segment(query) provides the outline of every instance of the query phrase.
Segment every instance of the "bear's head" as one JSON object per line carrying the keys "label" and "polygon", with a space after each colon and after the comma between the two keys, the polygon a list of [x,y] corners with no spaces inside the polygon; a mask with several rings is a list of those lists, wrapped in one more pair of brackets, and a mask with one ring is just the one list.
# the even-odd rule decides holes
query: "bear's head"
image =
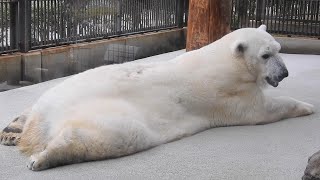
{"label": "bear's head", "polygon": [[320,151],[318,151],[310,157],[309,156],[308,163],[308,164],[305,170],[304,175],[302,178],[302,180],[315,180],[320,179]]}
{"label": "bear's head", "polygon": [[251,74],[257,78],[257,83],[264,85],[267,83],[273,86],[273,87],[277,87],[280,81],[281,81],[288,76],[288,71],[282,59],[279,55],[279,52],[281,48],[280,44],[268,33],[266,31],[266,25],[262,25],[258,28],[245,28],[237,30],[232,33],[232,39],[237,39],[232,42],[231,49],[233,55],[239,58],[236,59],[243,60],[250,74]]}

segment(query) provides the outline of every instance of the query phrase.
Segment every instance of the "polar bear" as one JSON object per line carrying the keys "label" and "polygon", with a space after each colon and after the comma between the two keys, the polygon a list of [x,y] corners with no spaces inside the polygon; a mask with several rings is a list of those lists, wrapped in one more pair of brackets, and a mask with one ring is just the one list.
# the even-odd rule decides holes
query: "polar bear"
{"label": "polar bear", "polygon": [[1,135],[1,143],[7,145],[18,145],[19,149],[30,157],[28,168],[35,171],[43,170],[61,165],[112,158],[128,155],[166,143],[177,140],[214,127],[244,125],[254,125],[270,123],[284,119],[313,114],[313,106],[289,97],[268,97],[264,95],[263,90],[267,84],[276,87],[281,80],[288,76],[288,72],[279,54],[280,46],[271,35],[266,32],[264,25],[258,28],[246,28],[237,30],[228,34],[215,42],[200,49],[188,52],[169,61],[142,64],[132,63],[104,66],[83,72],[68,79],[44,93],[33,106],[5,128]]}
{"label": "polar bear", "polygon": [[308,164],[304,172],[304,177],[303,175],[302,180],[319,180],[320,178],[320,151],[319,151],[315,153],[310,157],[308,159]]}

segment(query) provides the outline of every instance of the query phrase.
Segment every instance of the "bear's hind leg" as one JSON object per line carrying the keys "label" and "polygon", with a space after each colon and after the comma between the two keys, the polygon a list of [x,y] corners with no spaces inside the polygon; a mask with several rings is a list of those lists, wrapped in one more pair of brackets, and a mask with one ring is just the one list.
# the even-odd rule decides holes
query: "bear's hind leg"
{"label": "bear's hind leg", "polygon": [[37,171],[43,170],[59,166],[89,161],[101,160],[113,157],[115,150],[115,146],[110,138],[101,136],[102,132],[97,129],[87,128],[85,127],[81,128],[69,127],[65,127],[60,133],[60,134],[50,141],[46,147],[42,152],[34,154],[30,157],[30,161],[28,163],[28,167],[30,170]]}
{"label": "bear's hind leg", "polygon": [[27,118],[27,113],[25,112],[20,116],[16,118],[5,128],[4,128],[0,134],[0,144],[10,146],[16,146],[19,141],[21,137],[21,134]]}

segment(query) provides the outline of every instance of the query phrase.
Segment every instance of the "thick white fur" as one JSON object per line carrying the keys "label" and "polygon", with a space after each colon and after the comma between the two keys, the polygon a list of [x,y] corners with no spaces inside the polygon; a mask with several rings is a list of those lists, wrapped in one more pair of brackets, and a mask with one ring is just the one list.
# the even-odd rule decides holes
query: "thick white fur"
{"label": "thick white fur", "polygon": [[[24,132],[29,128],[31,122],[37,117],[41,141],[45,148],[42,152],[35,152],[31,157],[29,168],[33,170],[40,170],[64,164],[122,156],[130,154],[191,135],[210,128],[224,126],[265,124],[287,118],[311,114],[313,110],[312,105],[285,97],[276,98],[266,97],[261,90],[266,86],[264,64],[260,62],[260,55],[265,52],[271,53],[276,56],[280,49],[279,44],[263,29],[247,29],[236,30],[215,42],[198,50],[188,52],[170,61],[144,64],[129,63],[117,65],[99,67],[71,77],[45,93],[32,108],[30,117],[25,124]],[[85,146],[85,151],[72,159],[68,159],[74,147],[67,144],[76,142]],[[243,53],[237,51],[237,46],[240,42],[245,46]]]}

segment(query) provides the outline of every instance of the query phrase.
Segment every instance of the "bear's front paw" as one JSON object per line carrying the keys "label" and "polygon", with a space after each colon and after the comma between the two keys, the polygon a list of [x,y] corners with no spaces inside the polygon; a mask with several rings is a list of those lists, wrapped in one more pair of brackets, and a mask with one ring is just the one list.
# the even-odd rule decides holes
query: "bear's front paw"
{"label": "bear's front paw", "polygon": [[309,115],[314,113],[314,106],[308,103],[302,102],[300,102],[296,107],[296,115],[297,117],[302,116],[304,116]]}
{"label": "bear's front paw", "polygon": [[48,169],[49,165],[47,162],[46,157],[46,152],[41,152],[40,154],[34,155],[31,156],[29,161],[27,165],[28,169],[32,170],[33,171],[40,171],[46,169]]}

